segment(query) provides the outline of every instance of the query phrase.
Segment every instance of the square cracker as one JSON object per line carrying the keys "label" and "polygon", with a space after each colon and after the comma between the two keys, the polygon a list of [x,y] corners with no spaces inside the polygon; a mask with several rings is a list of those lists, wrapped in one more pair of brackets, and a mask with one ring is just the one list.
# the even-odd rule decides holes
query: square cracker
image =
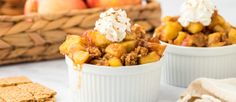
{"label": "square cracker", "polygon": [[4,78],[0,78],[0,87],[11,86],[17,85],[21,84],[32,83],[32,81],[26,77],[24,76],[21,76],[17,77],[12,77]]}
{"label": "square cracker", "polygon": [[0,102],[7,102],[5,101],[1,98],[0,97]]}
{"label": "square cracker", "polygon": [[55,96],[56,92],[41,85],[37,83],[29,83],[27,84],[23,84],[16,86],[19,88],[26,91],[31,93],[37,101],[43,102],[46,101],[46,100],[51,98]]}
{"label": "square cracker", "polygon": [[56,98],[54,96],[50,98],[45,101],[46,102],[56,102]]}
{"label": "square cracker", "polygon": [[19,88],[15,86],[9,86],[7,87],[1,87],[0,90],[0,96],[4,101],[2,102],[6,101],[7,102],[33,102],[34,100],[34,98],[29,92],[22,90]]}

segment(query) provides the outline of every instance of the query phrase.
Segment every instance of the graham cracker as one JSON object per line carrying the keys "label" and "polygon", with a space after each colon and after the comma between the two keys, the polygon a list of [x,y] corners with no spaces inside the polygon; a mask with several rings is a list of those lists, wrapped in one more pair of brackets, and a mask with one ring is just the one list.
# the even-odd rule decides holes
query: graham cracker
{"label": "graham cracker", "polygon": [[55,96],[54,96],[50,98],[45,101],[42,102],[55,102],[56,100]]}
{"label": "graham cracker", "polygon": [[7,102],[5,101],[1,98],[0,97],[0,102]]}
{"label": "graham cracker", "polygon": [[44,86],[37,83],[33,83],[31,80],[26,77],[22,76],[18,77],[14,77],[2,78],[0,80],[0,102],[53,102],[57,101],[55,99],[56,92]]}
{"label": "graham cracker", "polygon": [[34,100],[34,98],[29,92],[22,90],[19,88],[15,86],[10,86],[8,87],[4,87],[0,88],[0,96],[4,101],[9,102],[33,102]]}
{"label": "graham cracker", "polygon": [[54,96],[56,93],[56,92],[41,85],[37,83],[29,83],[27,84],[23,84],[16,86],[19,88],[26,91],[31,93],[37,101],[45,101],[45,100],[50,98]]}
{"label": "graham cracker", "polygon": [[21,76],[17,77],[12,77],[4,78],[0,78],[0,87],[11,86],[17,85],[21,84],[32,83],[32,81],[26,77],[24,76]]}

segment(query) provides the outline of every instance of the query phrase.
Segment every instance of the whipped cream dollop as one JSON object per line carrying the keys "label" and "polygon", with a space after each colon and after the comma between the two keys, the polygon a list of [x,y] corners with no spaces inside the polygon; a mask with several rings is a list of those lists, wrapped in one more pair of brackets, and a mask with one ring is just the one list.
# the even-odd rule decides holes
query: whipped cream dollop
{"label": "whipped cream dollop", "polygon": [[216,9],[216,8],[212,0],[186,0],[183,5],[182,4],[180,18],[178,20],[182,26],[187,27],[190,23],[191,22],[199,22],[205,26],[206,26],[210,25],[211,21],[211,18],[213,14]]}
{"label": "whipped cream dollop", "polygon": [[118,9],[120,10],[115,10],[112,8],[100,14],[100,19],[96,21],[95,27],[94,30],[96,30],[103,34],[109,40],[113,42],[120,42],[125,38],[127,30],[129,33],[131,30],[131,25],[130,20],[127,16],[126,12],[124,10]]}

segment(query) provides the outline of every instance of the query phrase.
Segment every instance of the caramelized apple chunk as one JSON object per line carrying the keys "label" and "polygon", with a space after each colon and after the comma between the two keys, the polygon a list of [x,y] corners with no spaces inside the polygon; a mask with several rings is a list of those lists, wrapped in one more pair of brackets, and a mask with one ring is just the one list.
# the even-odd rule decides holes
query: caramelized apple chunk
{"label": "caramelized apple chunk", "polygon": [[224,32],[225,31],[224,27],[220,26],[222,25],[217,25],[212,29],[216,32]]}
{"label": "caramelized apple chunk", "polygon": [[147,56],[141,57],[139,61],[140,64],[145,64],[155,62],[159,60],[160,60],[161,57],[155,52],[150,52]]}
{"label": "caramelized apple chunk", "polygon": [[128,41],[131,40],[136,40],[137,39],[137,35],[134,33],[127,33],[125,39],[123,39]]}
{"label": "caramelized apple chunk", "polygon": [[188,34],[185,32],[179,32],[178,37],[174,40],[174,44],[177,45],[181,45]]}
{"label": "caramelized apple chunk", "polygon": [[119,58],[124,54],[126,53],[126,50],[124,46],[120,44],[116,43],[115,43],[108,45],[105,50],[105,52],[114,56],[114,57],[118,57]]}
{"label": "caramelized apple chunk", "polygon": [[72,60],[73,60],[75,64],[81,64],[79,65],[83,64],[88,61],[89,57],[89,53],[85,51],[77,51],[73,53]]}
{"label": "caramelized apple chunk", "polygon": [[166,41],[172,40],[176,38],[178,36],[178,32],[182,30],[182,26],[177,22],[167,22],[163,30],[163,35],[161,36],[161,40]]}
{"label": "caramelized apple chunk", "polygon": [[228,36],[229,36],[229,40],[232,44],[236,44],[236,29],[232,28],[229,33]]}
{"label": "caramelized apple chunk", "polygon": [[[226,23],[223,17],[221,16],[216,12],[215,12],[212,18],[212,21],[210,25],[209,24],[209,28],[215,30],[219,30],[219,26],[220,27],[224,26]],[[217,25],[218,27],[216,27]]]}
{"label": "caramelized apple chunk", "polygon": [[166,47],[166,46],[158,44],[159,43],[153,43],[149,42],[148,44],[148,48],[152,49],[151,50],[151,51],[155,51],[158,55],[162,56]]}
{"label": "caramelized apple chunk", "polygon": [[134,48],[135,48],[137,44],[137,40],[133,40],[131,41],[127,41],[119,43],[125,48],[127,52],[132,52],[130,51],[134,50]]}
{"label": "caramelized apple chunk", "polygon": [[112,57],[114,58],[110,58],[108,61],[109,65],[114,67],[123,66],[123,65],[120,59],[116,57]]}
{"label": "caramelized apple chunk", "polygon": [[216,24],[223,25],[225,24],[225,21],[223,17],[218,14],[217,14],[215,15],[214,15],[212,20],[212,24],[215,24],[218,25]]}
{"label": "caramelized apple chunk", "polygon": [[228,33],[233,27],[227,22],[223,25],[223,27],[225,32]]}
{"label": "caramelized apple chunk", "polygon": [[63,54],[69,54],[69,52],[80,51],[81,50],[85,50],[85,48],[83,44],[81,43],[81,39],[82,40],[80,36],[74,35],[68,35],[65,42],[59,47],[60,52]]}
{"label": "caramelized apple chunk", "polygon": [[198,33],[202,31],[204,27],[201,23],[190,23],[188,27],[187,28],[188,31],[193,34]]}
{"label": "caramelized apple chunk", "polygon": [[222,34],[220,33],[212,33],[214,34],[210,34],[208,37],[208,46],[216,45],[214,44],[217,43],[221,42],[221,38]]}
{"label": "caramelized apple chunk", "polygon": [[162,32],[165,27],[166,26],[162,25],[158,27],[157,27],[154,32],[153,36],[159,38],[161,37],[163,33]]}
{"label": "caramelized apple chunk", "polygon": [[95,45],[99,47],[104,47],[110,44],[112,42],[108,40],[105,36],[100,33],[96,31],[91,31],[87,33],[89,34],[88,35],[92,40]]}

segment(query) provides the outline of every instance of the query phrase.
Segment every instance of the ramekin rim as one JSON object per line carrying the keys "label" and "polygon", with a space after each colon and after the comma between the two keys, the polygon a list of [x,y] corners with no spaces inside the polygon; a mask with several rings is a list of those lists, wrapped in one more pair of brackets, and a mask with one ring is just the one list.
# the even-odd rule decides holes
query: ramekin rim
{"label": "ramekin rim", "polygon": [[165,44],[169,46],[181,49],[187,49],[200,50],[216,50],[228,48],[236,47],[236,44],[229,45],[225,46],[217,47],[194,47],[184,46],[180,46],[172,44],[167,43],[163,41],[159,41],[162,43],[160,44]]}

